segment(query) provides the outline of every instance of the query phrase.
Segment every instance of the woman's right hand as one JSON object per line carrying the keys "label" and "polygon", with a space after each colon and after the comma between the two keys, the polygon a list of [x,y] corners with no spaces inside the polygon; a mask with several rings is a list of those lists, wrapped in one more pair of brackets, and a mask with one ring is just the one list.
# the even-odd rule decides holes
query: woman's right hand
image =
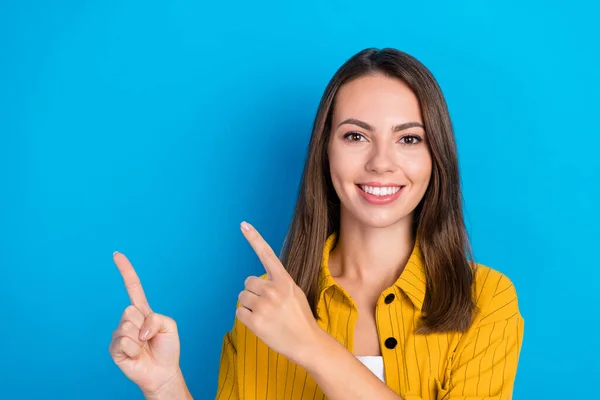
{"label": "woman's right hand", "polygon": [[114,361],[127,377],[139,386],[143,393],[148,397],[163,390],[166,386],[180,378],[181,372],[179,368],[180,344],[175,321],[169,317],[152,312],[138,277],[130,262],[123,254],[115,252],[113,258],[122,276],[132,304],[125,309],[119,324],[113,333],[109,351]]}

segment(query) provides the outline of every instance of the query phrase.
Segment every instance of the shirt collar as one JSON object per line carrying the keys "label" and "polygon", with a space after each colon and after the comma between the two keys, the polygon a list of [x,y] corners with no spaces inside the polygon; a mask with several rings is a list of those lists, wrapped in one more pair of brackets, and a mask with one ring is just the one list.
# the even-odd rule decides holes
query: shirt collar
{"label": "shirt collar", "polygon": [[[417,236],[413,250],[403,271],[394,284],[397,287],[407,296],[418,310],[422,310],[426,289],[426,275],[421,251],[419,243],[419,237]],[[327,239],[324,246],[318,285],[319,300],[321,300],[324,292],[330,287],[337,285],[334,279],[331,275],[328,265],[330,251],[332,250],[337,242],[337,233],[333,232]]]}

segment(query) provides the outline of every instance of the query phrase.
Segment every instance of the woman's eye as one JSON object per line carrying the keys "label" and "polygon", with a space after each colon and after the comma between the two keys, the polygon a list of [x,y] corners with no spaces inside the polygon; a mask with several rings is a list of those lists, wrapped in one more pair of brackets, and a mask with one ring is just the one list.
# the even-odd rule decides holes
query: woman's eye
{"label": "woman's eye", "polygon": [[400,140],[401,142],[404,141],[403,145],[413,145],[418,143],[422,141],[422,140],[419,136],[415,135],[409,135],[402,137]]}
{"label": "woman's eye", "polygon": [[355,142],[360,142],[365,137],[361,134],[356,132],[351,132],[344,135],[344,139],[346,139]]}

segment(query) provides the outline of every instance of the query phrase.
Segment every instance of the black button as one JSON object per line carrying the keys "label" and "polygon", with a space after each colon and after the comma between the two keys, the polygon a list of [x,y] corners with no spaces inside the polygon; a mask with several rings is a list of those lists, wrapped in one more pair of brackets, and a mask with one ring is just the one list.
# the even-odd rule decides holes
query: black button
{"label": "black button", "polygon": [[395,339],[396,338],[390,337],[385,340],[385,346],[389,349],[393,349],[395,348],[397,344],[397,340]]}
{"label": "black button", "polygon": [[389,304],[393,302],[395,298],[395,295],[390,293],[391,294],[388,294],[385,298],[385,300],[384,300],[386,304]]}

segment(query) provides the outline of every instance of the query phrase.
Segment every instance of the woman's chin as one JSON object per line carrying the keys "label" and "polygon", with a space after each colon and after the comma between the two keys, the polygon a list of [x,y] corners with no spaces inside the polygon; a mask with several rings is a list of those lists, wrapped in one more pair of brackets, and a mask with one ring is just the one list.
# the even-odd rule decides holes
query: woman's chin
{"label": "woman's chin", "polygon": [[406,216],[402,215],[398,215],[398,213],[374,212],[367,215],[357,215],[355,218],[360,224],[366,227],[373,228],[387,228],[401,223]]}
{"label": "woman's chin", "polygon": [[412,218],[411,212],[406,212],[405,207],[378,206],[374,206],[370,204],[366,204],[362,199],[352,199],[350,207],[344,207],[342,201],[342,219],[347,220],[346,223],[352,221],[351,224],[368,228],[387,228],[402,223],[408,218]]}

